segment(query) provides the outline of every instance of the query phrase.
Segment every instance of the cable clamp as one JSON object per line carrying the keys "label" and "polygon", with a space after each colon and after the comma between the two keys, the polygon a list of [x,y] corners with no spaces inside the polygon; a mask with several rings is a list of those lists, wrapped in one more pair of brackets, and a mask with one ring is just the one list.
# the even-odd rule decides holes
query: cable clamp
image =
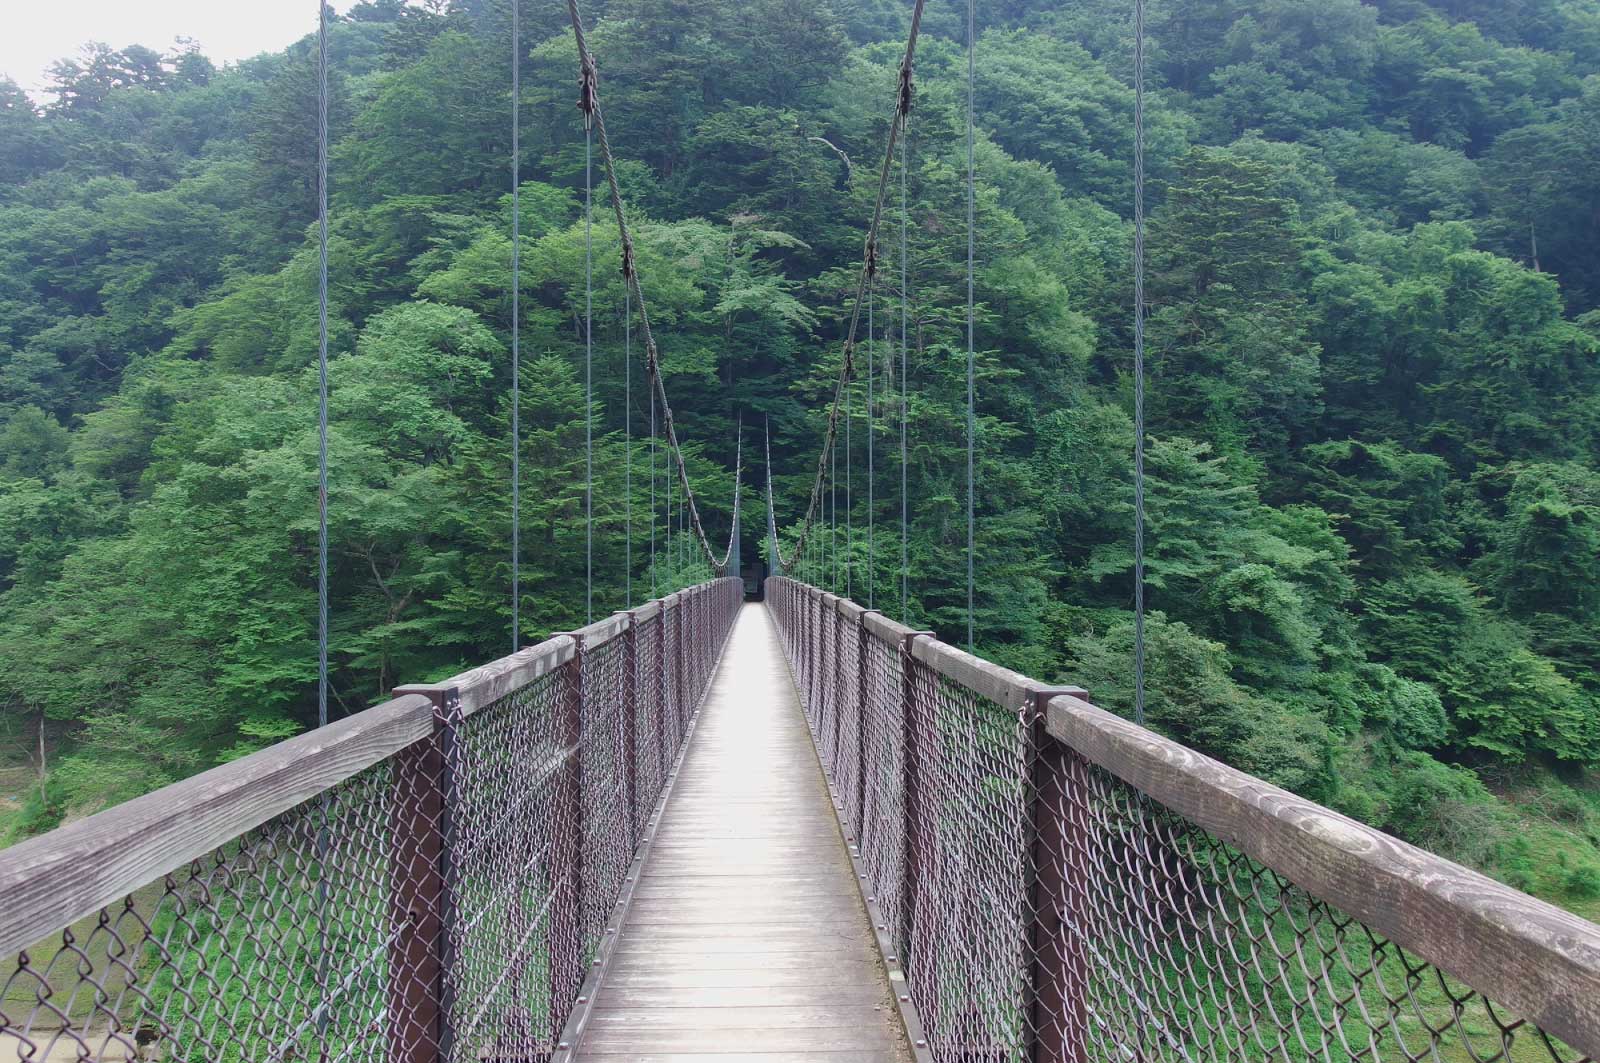
{"label": "cable clamp", "polygon": [[901,66],[899,74],[898,105],[898,115],[902,122],[908,117],[912,109],[915,91],[912,67],[908,61]]}
{"label": "cable clamp", "polygon": [[582,60],[579,79],[579,96],[577,107],[583,113],[586,127],[591,126],[597,103],[598,73],[591,56],[585,55]]}

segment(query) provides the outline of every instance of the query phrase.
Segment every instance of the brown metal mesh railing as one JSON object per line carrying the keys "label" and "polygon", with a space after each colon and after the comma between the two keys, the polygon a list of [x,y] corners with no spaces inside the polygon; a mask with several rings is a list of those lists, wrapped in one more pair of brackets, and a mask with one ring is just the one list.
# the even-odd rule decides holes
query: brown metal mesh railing
{"label": "brown metal mesh railing", "polygon": [[924,1052],[934,1060],[1277,1061],[1575,1062],[1600,1055],[1600,928],[1224,766],[1097,709],[1080,689],[1045,687],[810,586],[775,577],[766,593],[865,885],[884,922],[888,963],[904,976]]}
{"label": "brown metal mesh railing", "polygon": [[604,953],[611,914],[742,600],[741,581],[723,578],[668,597],[436,685],[404,688],[389,703],[0,853],[0,1061],[161,1059],[178,1061],[531,1060],[551,1058],[585,979]]}

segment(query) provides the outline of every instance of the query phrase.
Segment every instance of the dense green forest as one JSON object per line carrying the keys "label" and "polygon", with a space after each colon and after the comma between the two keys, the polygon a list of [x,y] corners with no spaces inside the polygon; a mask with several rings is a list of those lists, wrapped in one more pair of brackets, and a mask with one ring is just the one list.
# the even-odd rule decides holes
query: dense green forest
{"label": "dense green forest", "polygon": [[[1582,0],[1151,0],[1149,474],[1151,721],[1206,752],[1582,911],[1600,907],[1600,91],[1600,1]],[[199,51],[96,46],[58,64],[43,102],[0,80],[0,798],[0,833],[19,837],[264,746],[315,722],[316,366],[315,65],[312,40],[220,70]],[[363,709],[400,681],[431,679],[505,652],[509,620],[510,55],[507,0],[366,0],[331,26],[333,700],[336,715]],[[896,0],[594,0],[588,15],[669,391],[714,542],[728,530],[737,423],[770,423],[779,519],[791,535],[809,489],[888,124],[910,4]],[[1107,708],[1129,708],[1132,642],[1132,40],[1127,0],[989,0],[981,4],[977,67],[978,650],[1030,674],[1084,683]],[[584,139],[563,5],[523,1],[522,106],[523,641],[583,620]],[[965,630],[965,4],[930,3],[907,147],[911,619],[958,639]],[[625,307],[614,222],[601,199],[595,214],[596,611],[704,576],[668,517],[637,344],[625,405]],[[850,508],[816,538],[805,575],[830,580],[841,556],[855,596],[899,610],[899,184],[894,185],[866,365],[876,384],[874,513],[867,512],[865,381],[853,401]],[[758,553],[764,522],[759,461],[746,469],[745,556]],[[631,430],[634,572],[628,573],[623,488]]]}

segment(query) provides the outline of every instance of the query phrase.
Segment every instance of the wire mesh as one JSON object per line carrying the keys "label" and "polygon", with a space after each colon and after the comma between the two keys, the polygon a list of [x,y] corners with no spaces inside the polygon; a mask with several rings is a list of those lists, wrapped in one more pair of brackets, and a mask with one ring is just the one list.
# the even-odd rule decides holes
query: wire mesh
{"label": "wire mesh", "polygon": [[1144,1059],[1573,1061],[1587,1059],[1435,967],[1074,753],[1061,757],[1062,778],[1047,813],[1066,827],[1050,856],[1065,869],[1062,887],[1044,899],[1059,928],[1038,944],[1049,966],[1067,973],[1075,1008],[1033,1018],[1052,1037],[1091,1048],[1084,1058],[1107,1058],[1131,1050]]}
{"label": "wire mesh", "polygon": [[[437,698],[433,733],[150,883],[131,882],[124,900],[85,917],[0,967],[0,1060],[348,1061],[548,1060],[599,948],[640,840],[639,825],[660,798],[685,736],[684,723],[703,695],[742,600],[741,581],[722,578],[621,618],[607,637],[582,642],[572,659],[468,714],[455,692]],[[162,821],[181,826],[185,809],[169,808]]]}
{"label": "wire mesh", "polygon": [[[774,578],[766,594],[846,825],[857,839],[859,864],[881,911],[934,1060],[1274,1061],[1399,1060],[1438,1063],[1577,1063],[1591,1059],[1463,983],[1470,971],[1444,972],[1057,741],[1041,726],[1042,686],[1008,692],[1004,704],[909,647],[931,636],[863,617],[858,607],[791,580]],[[940,660],[980,661],[942,647]]]}
{"label": "wire mesh", "polygon": [[194,1060],[304,1056],[336,1042],[347,1059],[379,1058],[385,1050],[382,1030],[370,1031],[366,1018],[386,1008],[384,984],[396,930],[385,909],[385,862],[366,857],[385,848],[389,832],[389,776],[385,769],[370,769],[301,806],[62,933],[58,942],[20,954],[0,996],[0,1051],[13,1050],[20,1059],[134,1059],[157,1041],[166,1045],[165,1059]]}

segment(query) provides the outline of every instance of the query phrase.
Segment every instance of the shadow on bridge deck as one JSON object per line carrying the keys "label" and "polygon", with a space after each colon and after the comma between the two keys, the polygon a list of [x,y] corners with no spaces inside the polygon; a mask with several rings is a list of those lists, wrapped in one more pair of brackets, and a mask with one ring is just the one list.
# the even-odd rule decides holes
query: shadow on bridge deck
{"label": "shadow on bridge deck", "polygon": [[836,1063],[886,1063],[910,1058],[871,928],[772,619],[763,605],[746,604],[741,612],[686,754],[576,1055],[594,1063],[701,1059],[771,1063],[804,1059]]}

